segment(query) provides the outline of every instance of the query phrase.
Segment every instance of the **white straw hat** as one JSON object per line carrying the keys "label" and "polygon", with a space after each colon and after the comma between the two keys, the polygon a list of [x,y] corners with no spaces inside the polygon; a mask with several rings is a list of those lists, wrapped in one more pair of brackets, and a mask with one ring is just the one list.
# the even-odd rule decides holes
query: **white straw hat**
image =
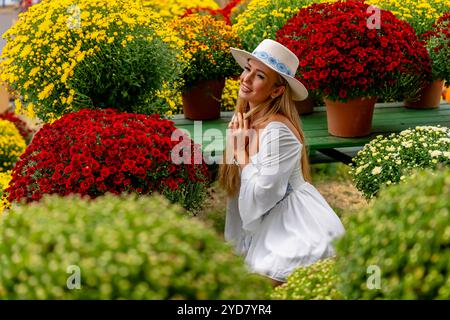
{"label": "white straw hat", "polygon": [[308,91],[301,82],[294,78],[299,64],[299,61],[296,55],[285,46],[271,39],[264,39],[252,53],[235,48],[231,48],[231,53],[239,65],[244,69],[249,59],[254,59],[260,61],[279,74],[287,81],[293,93],[293,99],[298,101],[306,99],[308,95]]}

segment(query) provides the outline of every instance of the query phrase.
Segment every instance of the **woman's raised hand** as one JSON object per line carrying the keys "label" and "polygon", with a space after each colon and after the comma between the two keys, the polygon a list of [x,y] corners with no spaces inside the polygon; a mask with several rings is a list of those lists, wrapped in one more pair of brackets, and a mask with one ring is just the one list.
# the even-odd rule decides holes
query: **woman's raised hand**
{"label": "woman's raised hand", "polygon": [[248,157],[247,145],[248,145],[250,138],[249,121],[245,119],[242,113],[237,113],[229,123],[228,128],[231,130],[230,135],[231,141],[234,146],[234,156],[236,160],[237,160],[239,164],[246,164],[249,162]]}

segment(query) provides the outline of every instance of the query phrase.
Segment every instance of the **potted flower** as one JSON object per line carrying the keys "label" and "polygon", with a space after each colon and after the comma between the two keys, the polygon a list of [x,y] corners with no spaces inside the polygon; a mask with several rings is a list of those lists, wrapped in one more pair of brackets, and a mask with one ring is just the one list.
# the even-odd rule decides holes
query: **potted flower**
{"label": "potted flower", "polygon": [[382,24],[378,26],[370,24],[372,14],[367,4],[357,1],[348,1],[329,4],[314,4],[299,11],[277,34],[277,40],[289,48],[298,56],[300,63],[297,76],[311,90],[316,90],[323,96],[327,109],[328,130],[330,134],[343,137],[367,136],[371,131],[372,116],[377,96],[381,94],[384,88],[395,84],[402,74],[419,74],[429,67],[428,54],[410,26],[397,18],[391,12],[380,10]]}
{"label": "potted flower", "polygon": [[196,120],[203,120],[216,119],[220,117],[220,101],[225,83],[225,78],[239,74],[240,70],[233,58],[229,49],[231,47],[239,46],[239,40],[236,34],[232,30],[230,26],[223,21],[219,21],[209,16],[196,14],[192,14],[173,22],[173,28],[184,42],[183,50],[188,59],[182,71],[182,84],[181,88],[182,92],[184,114],[186,118]]}
{"label": "potted flower", "polygon": [[[436,20],[441,17],[444,13],[450,11],[449,1],[445,0],[406,0],[402,1],[392,0],[368,0],[365,2],[390,11],[398,18],[409,23],[415,31],[417,35],[421,38],[430,31],[434,30]],[[391,88],[397,91],[391,99],[396,101],[405,100],[404,106],[408,108],[438,108],[440,101],[438,92],[442,86],[441,78],[436,78],[436,73],[433,69],[433,75],[424,70],[423,74],[412,77],[401,78],[397,86]],[[391,98],[389,94],[387,98]]]}
{"label": "potted flower", "polygon": [[143,8],[140,1],[127,0],[115,1],[68,0],[66,1],[45,1],[35,5],[14,24],[4,35],[7,42],[0,60],[0,82],[4,82],[10,91],[16,91],[18,96],[23,97],[24,109],[32,109],[39,118],[46,122],[56,119],[64,114],[88,107],[107,107],[117,108],[123,111],[149,114],[165,112],[154,106],[155,91],[159,89],[164,81],[172,81],[178,71],[178,60],[181,57],[174,32],[163,23],[159,14]]}
{"label": "potted flower", "polygon": [[438,19],[431,30],[423,34],[422,39],[431,59],[432,75],[432,81],[427,83],[421,91],[420,98],[416,101],[405,101],[405,106],[412,108],[438,108],[440,104],[444,80],[450,83],[450,65],[449,61],[450,51],[450,12]]}

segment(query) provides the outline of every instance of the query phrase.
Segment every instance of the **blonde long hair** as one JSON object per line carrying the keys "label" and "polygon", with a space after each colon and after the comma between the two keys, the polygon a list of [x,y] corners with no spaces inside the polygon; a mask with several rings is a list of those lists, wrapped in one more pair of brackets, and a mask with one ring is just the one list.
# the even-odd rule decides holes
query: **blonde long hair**
{"label": "blonde long hair", "polygon": [[[285,86],[285,90],[283,94],[273,99],[270,98],[265,102],[250,111],[248,101],[238,98],[237,104],[234,114],[240,113],[245,114],[249,120],[249,128],[255,128],[262,123],[267,122],[272,115],[279,114],[286,116],[293,125],[299,134],[302,143],[301,168],[302,174],[305,180],[311,182],[310,168],[307,149],[305,143],[305,139],[304,134],[299,124],[299,115],[295,107],[295,103],[292,99],[292,93],[285,79],[278,75],[276,86]],[[239,167],[233,164],[227,164],[225,160],[219,167],[218,181],[220,186],[224,189],[229,197],[235,196],[238,192],[240,187],[240,180]],[[251,123],[252,115],[266,108],[266,112],[260,117]],[[226,143],[226,148],[224,152],[223,159],[227,159],[227,154],[233,154],[233,150],[229,148],[230,144]]]}

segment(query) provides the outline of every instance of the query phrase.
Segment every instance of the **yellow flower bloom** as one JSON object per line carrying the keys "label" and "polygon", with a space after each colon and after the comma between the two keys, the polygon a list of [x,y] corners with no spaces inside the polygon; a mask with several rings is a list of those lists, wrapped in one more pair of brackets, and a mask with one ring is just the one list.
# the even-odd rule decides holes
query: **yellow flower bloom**
{"label": "yellow flower bloom", "polygon": [[400,19],[410,23],[416,32],[417,35],[421,35],[424,32],[430,30],[433,24],[444,12],[448,11],[450,4],[450,0],[406,0],[402,1],[394,0],[369,0],[365,2],[374,5],[382,9],[389,10]]}
{"label": "yellow flower bloom", "polygon": [[5,172],[0,172],[0,214],[5,210],[3,209],[8,209],[10,205],[6,198],[7,195],[3,192],[7,187],[8,189],[9,183],[11,180],[11,171],[7,171]]}
{"label": "yellow flower bloom", "polygon": [[21,154],[25,151],[26,144],[23,138],[14,124],[8,120],[4,120],[0,119],[0,172],[12,169],[15,163],[19,158]]}
{"label": "yellow flower bloom", "polygon": [[229,47],[240,47],[240,42],[238,37],[229,25],[222,21],[218,21],[209,16],[205,16],[193,14],[179,20],[173,21],[171,25],[178,34],[181,39],[185,41],[183,45],[183,53],[189,62],[184,66],[183,77],[186,85],[190,86],[201,80],[207,80],[225,78],[236,74],[240,71],[229,51]]}

